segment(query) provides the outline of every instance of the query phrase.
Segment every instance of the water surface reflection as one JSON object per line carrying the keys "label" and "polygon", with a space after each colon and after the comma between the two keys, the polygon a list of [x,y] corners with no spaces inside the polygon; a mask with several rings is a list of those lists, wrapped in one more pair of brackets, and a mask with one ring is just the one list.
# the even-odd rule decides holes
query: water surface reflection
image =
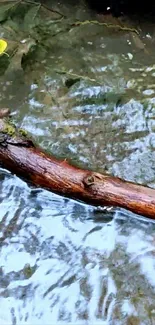
{"label": "water surface reflection", "polygon": [[150,222],[143,222],[131,217],[128,213],[121,211],[114,211],[112,220],[108,221],[104,218],[104,213],[100,212],[100,218],[95,222],[95,212],[92,208],[41,190],[30,189],[22,180],[3,172],[3,185],[2,189],[3,199],[0,212],[1,222],[1,263],[0,276],[1,323],[6,324],[51,324],[65,322],[75,324],[130,324],[153,324],[154,319],[154,289],[155,285],[154,274],[155,234],[154,236],[155,225]]}

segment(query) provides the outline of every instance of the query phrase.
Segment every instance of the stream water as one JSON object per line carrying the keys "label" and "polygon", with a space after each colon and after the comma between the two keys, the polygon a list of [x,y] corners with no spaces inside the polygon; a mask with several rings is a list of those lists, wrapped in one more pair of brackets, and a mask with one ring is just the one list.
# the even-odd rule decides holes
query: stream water
{"label": "stream water", "polygon": [[[18,49],[6,71],[0,75],[0,107],[10,107],[15,125],[26,129],[42,147],[58,157],[66,158],[71,162],[84,168],[88,167],[101,172],[105,171],[128,180],[146,184],[155,188],[155,60],[154,52],[155,40],[155,27],[151,22],[127,19],[118,20],[129,29],[124,30],[94,23],[81,24],[77,27],[72,26],[75,20],[98,20],[107,24],[119,24],[114,18],[98,17],[83,6],[55,4],[55,8],[69,17],[58,21],[49,18],[46,23],[42,20],[37,28],[33,26],[31,33],[23,29],[24,22],[20,22],[20,32],[16,32],[15,26],[17,22],[16,17],[1,26],[1,37],[7,38],[9,46],[18,42]],[[42,189],[35,189],[6,170],[0,169],[0,324],[16,325],[68,324],[87,325],[155,325],[155,319],[155,224],[151,221],[120,209],[109,212],[97,211],[92,207],[56,195]],[[134,28],[141,33],[139,35],[130,29]],[[28,43],[30,50],[25,49]]]}

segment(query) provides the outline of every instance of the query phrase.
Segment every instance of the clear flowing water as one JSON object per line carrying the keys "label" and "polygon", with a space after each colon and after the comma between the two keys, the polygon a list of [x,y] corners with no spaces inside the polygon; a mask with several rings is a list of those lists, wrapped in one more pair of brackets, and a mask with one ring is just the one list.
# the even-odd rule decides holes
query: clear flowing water
{"label": "clear flowing water", "polygon": [[[40,30],[35,31],[39,39],[39,43],[35,42],[30,51],[26,53],[20,65],[25,43],[33,41],[31,36],[24,42],[24,31],[10,37],[10,41],[22,41],[16,54],[6,72],[0,76],[0,107],[10,107],[15,124],[28,130],[39,145],[56,156],[66,158],[73,163],[83,167],[88,167],[101,172],[105,171],[123,178],[155,187],[155,91],[154,38],[155,32],[153,24],[145,22],[137,23],[136,28],[141,27],[140,36],[131,31],[125,31],[94,24],[86,24],[64,30],[69,22],[65,18],[62,22],[50,23]],[[155,324],[155,309],[154,305],[155,293],[155,223],[121,209],[110,212],[95,211],[93,207],[80,204],[41,189],[35,189],[7,171],[1,168],[0,176],[0,324],[37,324],[62,324],[149,325]],[[96,19],[92,13],[81,8],[76,10],[71,5],[59,8],[69,15],[72,19]],[[2,30],[1,37],[7,37],[8,29]],[[58,33],[60,27],[62,32]]]}

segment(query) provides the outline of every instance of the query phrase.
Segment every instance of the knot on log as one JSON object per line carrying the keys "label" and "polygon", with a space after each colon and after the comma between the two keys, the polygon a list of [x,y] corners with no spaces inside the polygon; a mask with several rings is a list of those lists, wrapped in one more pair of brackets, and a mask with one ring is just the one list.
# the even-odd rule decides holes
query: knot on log
{"label": "knot on log", "polygon": [[94,184],[95,182],[94,176],[90,174],[91,175],[86,176],[83,180],[84,185],[89,187],[90,186]]}
{"label": "knot on log", "polygon": [[83,179],[83,182],[85,187],[89,187],[98,183],[98,182],[102,182],[104,181],[104,177],[101,177],[103,176],[99,174],[94,172],[95,173],[91,172]]}

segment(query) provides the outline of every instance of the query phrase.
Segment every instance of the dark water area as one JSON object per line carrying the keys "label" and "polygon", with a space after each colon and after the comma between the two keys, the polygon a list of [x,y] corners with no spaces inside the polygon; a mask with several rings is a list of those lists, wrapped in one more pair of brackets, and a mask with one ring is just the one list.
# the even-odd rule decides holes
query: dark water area
{"label": "dark water area", "polygon": [[[0,108],[7,107],[11,108],[13,122],[19,127],[25,128],[40,146],[58,157],[66,158],[74,164],[102,172],[106,171],[114,175],[155,188],[155,63],[154,59],[155,27],[152,22],[124,17],[119,19],[97,15],[83,5],[61,4],[55,3],[52,8],[63,15],[43,10],[40,14],[38,23],[32,23],[32,11],[20,21],[15,14],[5,22],[1,23],[0,38],[7,38],[9,53],[13,53],[9,65],[6,57],[0,57]],[[86,325],[155,325],[155,309],[154,305],[155,293],[155,222],[133,214],[125,210],[97,211],[92,207],[59,196],[39,188],[34,188],[6,170],[0,168],[0,324],[15,325],[69,324]],[[74,27],[76,20],[81,22],[78,27]],[[6,64],[5,69],[1,62]]]}
{"label": "dark water area", "polygon": [[91,9],[101,14],[104,14],[109,13],[116,17],[119,17],[125,14],[129,16],[137,14],[136,15],[140,16],[140,15],[144,16],[149,19],[154,17],[155,11],[155,4],[152,0],[144,1],[136,0],[138,1],[132,0],[103,0],[105,1],[97,0],[86,0],[86,2]]}

